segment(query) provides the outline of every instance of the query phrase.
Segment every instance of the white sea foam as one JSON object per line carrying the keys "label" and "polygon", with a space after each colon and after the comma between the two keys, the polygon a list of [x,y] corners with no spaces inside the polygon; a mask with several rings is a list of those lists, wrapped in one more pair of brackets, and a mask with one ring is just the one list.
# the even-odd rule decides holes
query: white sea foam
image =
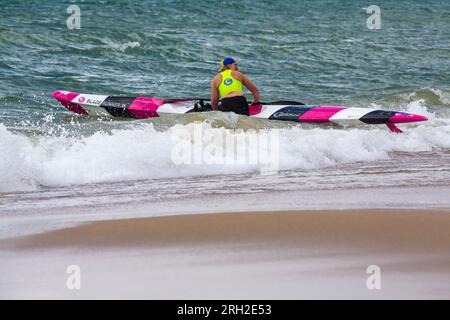
{"label": "white sea foam", "polygon": [[[99,132],[82,138],[70,136],[50,136],[30,137],[10,131],[0,123],[0,192],[36,189],[40,186],[59,186],[90,183],[194,175],[223,174],[245,172],[259,170],[256,164],[221,165],[175,164],[172,158],[173,147],[179,142],[173,139],[173,131],[182,129],[188,132],[194,130],[194,123],[184,125],[179,124],[164,132],[156,131],[151,123],[127,129],[116,129],[109,133]],[[403,134],[392,134],[383,126],[367,128],[339,129],[327,129],[319,128],[309,129],[294,127],[279,129],[279,153],[280,169],[296,169],[305,170],[361,161],[365,162],[389,158],[391,151],[416,152],[450,148],[450,120],[441,119],[431,120],[427,122],[408,126]],[[225,134],[228,129],[222,128],[213,128],[208,122],[201,125],[204,133],[211,136]],[[428,115],[420,101],[407,106],[408,110]],[[247,140],[250,133],[233,133],[239,144]]]}
{"label": "white sea foam", "polygon": [[136,41],[131,41],[133,42],[127,42],[122,44],[118,43],[114,43],[108,44],[108,47],[113,48],[111,49],[122,51],[120,52],[124,52],[129,48],[135,48],[140,47],[140,43]]}
{"label": "white sea foam", "polygon": [[414,101],[413,101],[409,103],[406,107],[406,111],[410,113],[423,115],[424,116],[428,117],[429,121],[431,118],[431,120],[436,119],[436,117],[435,113],[429,112],[427,106],[426,108],[425,101],[422,99]]}
{"label": "white sea foam", "polygon": [[22,136],[11,134],[4,126],[0,124],[0,192],[3,192],[15,190],[27,190],[34,189],[36,179],[30,175],[30,171],[25,159],[26,159],[28,151],[32,150],[32,144],[28,139]]}

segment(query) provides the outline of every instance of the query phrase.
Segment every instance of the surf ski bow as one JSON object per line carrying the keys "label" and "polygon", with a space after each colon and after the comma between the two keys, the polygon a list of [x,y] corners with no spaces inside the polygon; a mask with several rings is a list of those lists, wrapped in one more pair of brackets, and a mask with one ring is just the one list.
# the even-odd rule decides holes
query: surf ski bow
{"label": "surf ski bow", "polygon": [[[386,124],[392,132],[402,132],[395,124],[418,122],[428,120],[424,116],[402,112],[390,111],[371,108],[364,108],[337,106],[303,105],[302,103],[286,101],[268,102],[255,105],[249,105],[249,117],[265,119],[312,123],[335,123],[339,125],[364,124]],[[209,104],[205,104],[203,99],[195,98],[168,100],[150,97],[127,97],[85,94],[59,90],[52,94],[62,105],[72,112],[83,115],[105,115],[119,117],[137,118],[139,119],[163,116],[165,114],[183,114],[193,112],[211,111]]]}

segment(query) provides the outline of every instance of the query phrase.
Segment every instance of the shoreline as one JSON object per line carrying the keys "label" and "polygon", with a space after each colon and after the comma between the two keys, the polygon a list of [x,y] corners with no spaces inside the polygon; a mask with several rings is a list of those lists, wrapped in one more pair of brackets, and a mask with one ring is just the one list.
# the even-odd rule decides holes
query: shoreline
{"label": "shoreline", "polygon": [[113,202],[107,205],[96,203],[96,192],[91,200],[90,193],[86,192],[74,197],[71,190],[69,198],[55,199],[53,194],[37,195],[44,198],[43,202],[30,200],[27,194],[23,195],[23,199],[18,199],[16,205],[0,207],[0,239],[4,239],[40,233],[72,226],[85,222],[118,219],[126,219],[163,216],[205,214],[211,213],[220,214],[226,208],[226,212],[292,212],[297,210],[304,211],[363,210],[420,209],[440,210],[439,208],[450,208],[450,201],[446,196],[450,191],[450,186],[418,187],[404,187],[322,190],[273,191],[249,193],[221,194],[209,194],[199,197],[183,197],[175,199],[157,198],[144,196],[139,202],[127,200],[117,203]]}
{"label": "shoreline", "polygon": [[103,220],[86,222],[71,227],[15,238],[5,239],[0,242],[15,242],[18,249],[24,249],[52,247],[97,247],[132,246],[136,245],[155,246],[198,245],[212,243],[230,243],[268,241],[290,242],[295,241],[354,245],[353,241],[357,238],[359,246],[382,247],[389,243],[392,249],[397,246],[412,249],[430,249],[443,247],[450,249],[450,213],[450,209],[369,209],[276,211],[193,214]]}

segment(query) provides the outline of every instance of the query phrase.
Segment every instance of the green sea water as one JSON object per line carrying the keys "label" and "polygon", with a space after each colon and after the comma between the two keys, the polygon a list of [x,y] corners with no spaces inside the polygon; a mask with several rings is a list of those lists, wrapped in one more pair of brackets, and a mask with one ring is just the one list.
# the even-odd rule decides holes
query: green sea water
{"label": "green sea water", "polygon": [[[450,144],[450,1],[376,1],[380,11],[380,29],[369,29],[367,8],[371,3],[364,1],[273,1],[227,0],[223,1],[187,0],[182,1],[92,0],[67,1],[9,0],[0,3],[0,175],[0,191],[33,190],[66,186],[190,175],[233,174],[253,171],[254,167],[236,168],[175,168],[170,158],[170,134],[176,126],[190,129],[193,121],[201,121],[206,130],[214,132],[231,128],[263,127],[282,130],[280,144],[281,169],[302,172],[350,164],[357,170],[359,163],[388,160],[392,166],[417,168],[412,177],[400,175],[395,181],[368,178],[359,185],[408,184],[412,181],[426,181],[430,184],[447,182]],[[310,104],[374,107],[423,114],[431,118],[428,122],[408,127],[403,136],[391,135],[385,128],[373,127],[336,130],[298,124],[257,122],[217,114],[140,120],[104,119],[77,116],[64,109],[51,96],[52,91],[65,90],[94,94],[179,98],[210,95],[210,82],[224,56],[231,56],[239,60],[240,68],[260,88],[262,101],[297,100]],[[70,29],[67,24],[73,12],[67,12],[75,4],[80,12],[80,28]],[[339,173],[334,180],[325,175],[311,180],[330,186],[341,184]],[[302,179],[296,181],[278,180],[285,187],[300,186]],[[432,161],[436,171],[422,171],[424,162]],[[387,175],[384,163],[376,172]]]}
{"label": "green sea water", "polygon": [[[262,100],[292,99],[319,104],[329,103],[366,106],[372,102],[401,103],[411,95],[425,99],[430,106],[450,106],[450,1],[377,1],[381,11],[381,28],[373,31],[367,27],[367,1],[202,1],[107,1],[2,1],[0,8],[0,100],[1,123],[11,124],[20,119],[46,116],[49,112],[50,94],[58,88],[86,93],[140,95],[170,98],[208,95],[210,82],[215,73],[219,60],[226,56],[232,56],[239,60],[241,69],[260,87]],[[65,11],[72,3],[80,8],[80,29],[69,30],[65,22],[71,15]]]}

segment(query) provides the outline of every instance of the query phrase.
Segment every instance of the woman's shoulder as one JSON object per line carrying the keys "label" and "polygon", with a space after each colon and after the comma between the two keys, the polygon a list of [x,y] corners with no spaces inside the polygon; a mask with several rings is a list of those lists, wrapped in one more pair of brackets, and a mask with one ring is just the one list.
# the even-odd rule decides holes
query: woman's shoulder
{"label": "woman's shoulder", "polygon": [[232,71],[232,75],[233,77],[238,79],[241,80],[245,78],[245,76],[242,72],[238,71]]}
{"label": "woman's shoulder", "polygon": [[222,80],[222,76],[219,72],[218,74],[216,74],[212,81],[216,86],[218,86]]}

